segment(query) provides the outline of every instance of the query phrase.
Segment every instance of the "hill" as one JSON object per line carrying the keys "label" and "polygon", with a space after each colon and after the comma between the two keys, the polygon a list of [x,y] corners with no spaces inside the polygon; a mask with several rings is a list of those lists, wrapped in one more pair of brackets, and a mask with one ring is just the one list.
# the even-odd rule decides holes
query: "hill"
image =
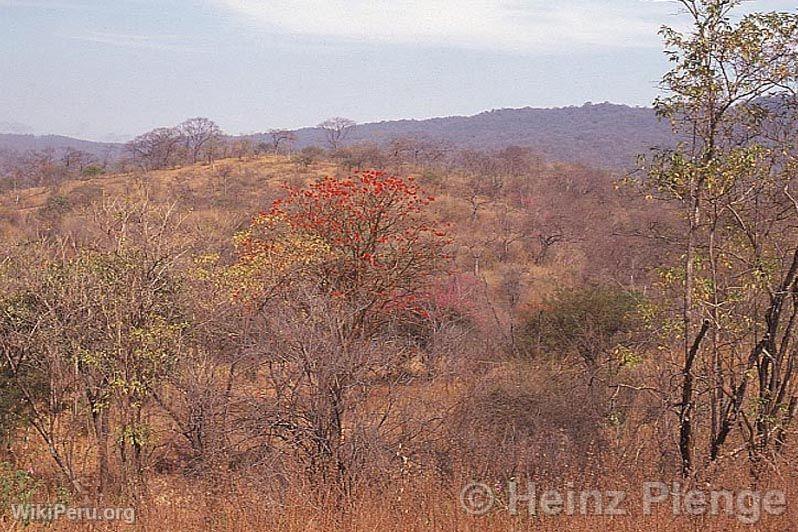
{"label": "hill", "polygon": [[[347,143],[371,142],[383,146],[400,137],[423,137],[444,142],[456,148],[469,148],[491,150],[514,146],[530,147],[549,160],[584,164],[592,167],[612,169],[626,168],[634,162],[636,156],[655,146],[669,145],[673,140],[669,128],[657,120],[653,109],[604,103],[570,107],[546,109],[538,108],[504,109],[488,111],[472,116],[456,116],[416,120],[385,121],[358,125],[347,139]],[[0,134],[0,148],[18,151],[49,149],[62,150],[69,148],[81,150],[103,158],[113,158],[121,153],[122,144],[92,142],[60,136],[44,136]],[[326,142],[323,129],[313,127],[296,130],[296,149],[312,146],[325,146]],[[269,140],[265,134],[250,136],[257,141]]]}
{"label": "hill", "polygon": [[122,145],[113,143],[103,143],[77,139],[69,137],[56,135],[48,135],[40,136],[28,134],[6,134],[0,133],[0,150],[9,150],[19,152],[34,150],[53,150],[57,152],[62,152],[69,149],[78,150],[89,153],[101,159],[114,158],[122,152]]}
{"label": "hill", "polygon": [[[515,145],[533,148],[549,160],[581,163],[593,167],[614,169],[625,168],[634,163],[635,157],[653,147],[672,144],[672,137],[669,127],[658,120],[653,109],[603,103],[551,109],[531,108],[491,110],[474,116],[461,116],[416,120],[387,121],[359,125],[349,137],[348,142],[368,141],[383,145],[399,137],[408,136],[423,136],[448,142],[457,147],[491,150]],[[324,144],[324,132],[317,127],[297,130],[297,148]]]}
{"label": "hill", "polygon": [[[285,530],[305,530],[313,518],[319,530],[337,530],[341,515],[290,515],[302,508],[321,513],[317,485],[336,494],[342,478],[356,488],[355,529],[383,528],[402,519],[404,529],[483,530],[509,528],[519,520],[499,510],[465,529],[460,491],[478,471],[497,486],[516,473],[552,485],[573,486],[586,477],[597,486],[630,486],[642,479],[679,473],[661,457],[670,426],[650,421],[671,412],[653,395],[630,395],[658,376],[666,383],[674,366],[667,350],[643,343],[649,334],[629,318],[640,293],[658,295],[645,273],[671,253],[668,242],[625,237],[631,229],[669,222],[656,203],[615,189],[608,173],[578,166],[531,161],[525,169],[477,176],[456,168],[402,169],[416,178],[390,177],[379,180],[407,197],[424,196],[419,211],[362,209],[361,216],[393,215],[389,224],[352,222],[351,227],[403,227],[383,238],[329,239],[352,247],[393,237],[424,243],[379,247],[383,254],[405,248],[434,265],[426,249],[446,259],[446,267],[411,298],[387,292],[398,303],[370,313],[380,329],[367,340],[346,338],[342,324],[352,316],[337,290],[324,298],[310,275],[338,282],[364,278],[389,279],[398,268],[385,268],[369,254],[330,254],[327,242],[300,232],[264,242],[283,217],[265,214],[278,198],[294,212],[299,196],[286,195],[285,184],[299,188],[302,198],[319,198],[318,190],[331,190],[320,210],[307,209],[312,228],[342,227],[324,217],[352,204],[345,190],[362,182],[332,161],[297,154],[234,158],[164,170],[87,176],[47,186],[0,193],[0,353],[31,358],[33,363],[8,367],[0,384],[0,403],[19,408],[0,420],[0,434],[18,439],[0,448],[0,480],[12,478],[10,496],[36,498],[72,487],[135,507],[137,523],[151,528],[177,522],[180,530],[264,530],[286,522]],[[307,420],[345,428],[335,436],[342,469],[317,469],[312,465],[329,459],[325,449],[304,443],[317,435]],[[330,413],[319,383],[329,373],[349,383],[344,414]],[[90,430],[94,413],[85,396],[98,381],[105,387],[107,430]],[[408,495],[388,505],[368,499],[375,485],[390,487],[399,481]],[[745,482],[743,469],[734,461],[718,474],[719,482]],[[618,363],[618,351],[629,344],[643,352],[635,361]],[[375,206],[394,204],[376,186],[364,200]],[[131,418],[142,420],[134,429],[148,438],[121,438]],[[415,227],[448,244],[429,248]],[[769,528],[783,530],[796,519],[793,510]],[[37,433],[27,427],[45,417],[58,420]],[[696,517],[667,515],[682,530]],[[146,378],[147,387],[132,405],[127,400]],[[420,498],[434,501],[415,522]],[[211,501],[228,491],[233,494],[215,507]],[[645,524],[651,529],[662,516],[654,513]],[[606,414],[617,411],[621,421],[609,423]],[[796,480],[768,481],[780,489]],[[30,368],[31,377],[21,379],[18,367]],[[140,500],[123,489],[140,489]],[[199,474],[214,464],[213,477]],[[295,394],[284,403],[277,393]],[[69,383],[59,388],[37,383]]]}

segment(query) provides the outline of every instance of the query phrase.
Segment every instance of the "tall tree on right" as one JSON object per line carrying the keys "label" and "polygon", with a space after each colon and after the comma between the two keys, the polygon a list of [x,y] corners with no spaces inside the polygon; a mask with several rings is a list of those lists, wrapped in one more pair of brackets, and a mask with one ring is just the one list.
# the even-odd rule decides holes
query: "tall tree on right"
{"label": "tall tree on right", "polygon": [[[662,271],[663,282],[672,297],[673,330],[681,345],[675,389],[670,390],[678,417],[678,444],[683,476],[692,475],[701,455],[708,463],[721,457],[732,440],[756,462],[783,447],[798,399],[798,345],[795,341],[798,312],[798,158],[796,143],[798,71],[798,15],[786,13],[757,13],[741,16],[736,12],[743,0],[678,0],[693,24],[686,34],[665,26],[661,31],[672,68],[662,79],[663,95],[654,102],[659,115],[671,123],[679,141],[675,149],[661,150],[647,161],[643,183],[651,197],[671,203],[682,222],[678,237],[672,239],[673,262]],[[706,441],[705,453],[699,453],[698,441]]]}

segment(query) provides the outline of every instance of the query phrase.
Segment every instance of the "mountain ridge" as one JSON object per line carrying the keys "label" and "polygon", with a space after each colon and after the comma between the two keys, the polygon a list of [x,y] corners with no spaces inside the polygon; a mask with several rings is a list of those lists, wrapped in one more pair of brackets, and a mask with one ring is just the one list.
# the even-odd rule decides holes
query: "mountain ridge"
{"label": "mountain ridge", "polygon": [[[668,126],[657,119],[654,109],[606,102],[598,104],[588,103],[583,105],[552,108],[538,108],[532,107],[491,109],[474,115],[441,116],[424,119],[410,119],[388,120],[359,124],[346,139],[347,144],[368,142],[384,146],[398,138],[415,136],[445,142],[457,148],[493,150],[514,146],[527,147],[554,161],[576,162],[596,167],[616,169],[630,166],[638,155],[654,147],[672,145],[672,135]],[[119,157],[123,152],[124,144],[83,140],[59,135],[0,134],[0,149],[23,151],[34,149],[79,149],[100,157]],[[324,131],[317,127],[306,127],[293,130],[296,139],[294,147],[300,149],[311,146],[324,146],[326,142]],[[230,138],[248,138],[257,141],[268,141],[268,133],[230,136]]]}
{"label": "mountain ridge", "polygon": [[43,150],[52,149],[59,152],[69,149],[81,150],[101,158],[110,157],[112,158],[121,154],[125,144],[117,143],[99,142],[74,138],[66,136],[50,134],[42,135],[28,134],[0,133],[0,149],[22,152],[32,150]]}

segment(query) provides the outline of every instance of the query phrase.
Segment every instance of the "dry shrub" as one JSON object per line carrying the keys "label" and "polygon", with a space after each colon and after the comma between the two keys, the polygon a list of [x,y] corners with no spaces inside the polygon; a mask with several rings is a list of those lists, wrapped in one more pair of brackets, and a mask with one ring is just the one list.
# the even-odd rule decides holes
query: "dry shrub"
{"label": "dry shrub", "polygon": [[581,377],[547,366],[535,366],[523,363],[515,363],[494,371],[471,391],[456,415],[452,429],[463,450],[462,461],[484,478],[502,479],[515,475],[545,476],[549,478],[568,477],[579,471],[584,471],[597,468],[606,448],[605,425],[603,400],[595,390],[591,391]]}

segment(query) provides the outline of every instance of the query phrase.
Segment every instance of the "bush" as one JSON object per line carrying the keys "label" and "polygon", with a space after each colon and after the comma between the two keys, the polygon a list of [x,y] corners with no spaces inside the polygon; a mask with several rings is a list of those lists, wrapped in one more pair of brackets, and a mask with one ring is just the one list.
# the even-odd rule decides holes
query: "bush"
{"label": "bush", "polygon": [[[6,359],[0,359],[0,442],[4,443],[13,438],[14,431],[29,415],[29,407],[25,399],[19,383],[23,383],[36,400],[44,400],[48,394],[48,385],[47,376],[42,374],[34,365],[22,365],[14,372]],[[33,296],[22,294],[0,297],[0,337],[8,340],[15,331],[21,332],[24,337],[33,329],[40,311]]]}
{"label": "bush", "polygon": [[635,332],[639,329],[637,310],[642,300],[640,295],[617,288],[606,286],[590,286],[578,289],[559,289],[545,301],[543,308],[527,318],[521,329],[519,342],[522,353],[533,356],[554,356],[559,358],[578,357],[589,367],[597,367],[613,352],[626,352],[636,342]]}
{"label": "bush", "polygon": [[453,417],[453,438],[465,458],[466,467],[486,478],[493,476],[498,480],[511,475],[560,478],[565,478],[575,464],[581,473],[599,465],[607,444],[604,433],[605,421],[605,405],[602,398],[581,386],[579,379],[548,365],[533,365],[518,361],[486,376],[468,393],[468,397]]}
{"label": "bush", "polygon": [[0,513],[7,512],[13,505],[22,504],[29,504],[40,488],[40,482],[35,479],[27,472],[15,469],[12,465],[6,462],[0,462]]}
{"label": "bush", "polygon": [[97,165],[91,165],[84,168],[81,173],[82,176],[88,178],[96,177],[104,174],[106,170],[102,167]]}
{"label": "bush", "polygon": [[44,206],[42,207],[41,212],[43,216],[57,216],[68,212],[72,207],[72,203],[69,197],[62,194],[55,194],[48,197]]}
{"label": "bush", "polygon": [[324,154],[324,150],[315,146],[311,146],[302,149],[300,152],[294,155],[294,160],[299,166],[308,167],[319,160]]}

